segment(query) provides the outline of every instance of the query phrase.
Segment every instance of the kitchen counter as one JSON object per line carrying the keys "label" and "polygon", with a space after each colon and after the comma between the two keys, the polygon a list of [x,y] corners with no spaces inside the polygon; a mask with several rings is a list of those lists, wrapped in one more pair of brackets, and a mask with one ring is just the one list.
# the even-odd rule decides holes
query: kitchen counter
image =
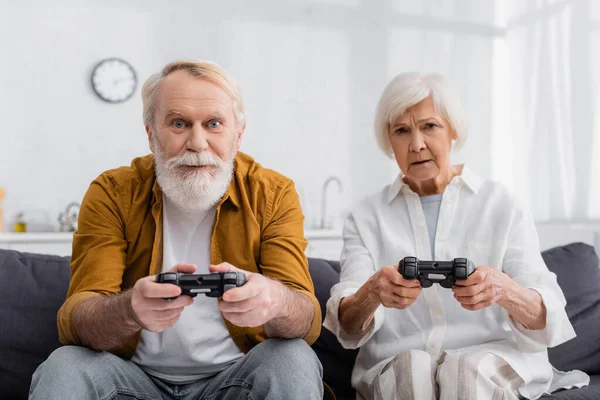
{"label": "kitchen counter", "polygon": [[[22,233],[12,232],[2,232],[0,235],[0,242],[20,243],[27,242],[58,242],[71,241],[72,239],[73,232],[26,232]],[[305,236],[307,240],[312,239],[336,239],[341,238],[341,231],[335,230],[329,230],[309,229],[305,231]]]}
{"label": "kitchen counter", "polygon": [[[71,254],[73,232],[28,232],[22,233],[8,232],[4,232],[0,234],[0,248],[9,249],[25,252],[49,254],[54,254],[63,256]],[[341,230],[331,230],[307,229],[305,232],[305,237],[309,243],[306,253],[309,257],[318,257],[334,259],[338,259],[341,252],[342,242]]]}
{"label": "kitchen counter", "polygon": [[25,232],[21,233],[15,232],[2,232],[0,235],[0,243],[20,243],[59,242],[68,242],[72,241],[73,232]]}

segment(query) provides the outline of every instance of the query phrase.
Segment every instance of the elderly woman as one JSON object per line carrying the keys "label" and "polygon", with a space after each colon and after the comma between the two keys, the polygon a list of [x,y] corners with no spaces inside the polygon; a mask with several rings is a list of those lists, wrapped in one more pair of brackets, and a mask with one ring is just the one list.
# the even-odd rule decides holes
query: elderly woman
{"label": "elderly woman", "polygon": [[[465,119],[459,101],[446,79],[440,76],[409,73],[396,76],[385,89],[378,106],[375,127],[378,144],[387,155],[395,158],[401,172],[396,180],[376,194],[366,197],[348,217],[344,229],[341,281],[332,288],[324,326],[334,333],[345,348],[360,348],[351,379],[359,399],[534,399],[562,387],[585,386],[590,378],[580,371],[565,373],[555,370],[548,361],[547,349],[576,337],[564,309],[566,301],[553,273],[548,270],[541,257],[536,230],[532,219],[503,185],[479,177],[463,165],[450,165],[450,150],[463,144],[467,135]],[[398,269],[399,260],[412,255],[421,260],[449,260],[464,256],[474,263],[475,271],[465,280],[458,280],[452,288],[445,288],[437,284],[424,289],[417,279],[404,279]]]}

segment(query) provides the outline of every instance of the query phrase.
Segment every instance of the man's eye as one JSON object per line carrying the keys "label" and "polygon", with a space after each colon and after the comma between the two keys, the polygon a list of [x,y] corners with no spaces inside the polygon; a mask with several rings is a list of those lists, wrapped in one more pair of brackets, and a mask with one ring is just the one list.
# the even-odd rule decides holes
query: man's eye
{"label": "man's eye", "polygon": [[215,120],[208,122],[208,126],[213,129],[219,128],[221,126],[221,122],[216,120]]}
{"label": "man's eye", "polygon": [[180,129],[185,127],[186,125],[184,121],[180,120],[174,120],[172,123],[172,125],[176,128]]}

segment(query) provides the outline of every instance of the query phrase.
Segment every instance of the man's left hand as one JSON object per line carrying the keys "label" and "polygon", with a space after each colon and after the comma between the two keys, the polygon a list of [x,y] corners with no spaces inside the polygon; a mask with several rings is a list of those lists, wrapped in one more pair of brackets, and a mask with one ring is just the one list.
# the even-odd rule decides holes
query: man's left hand
{"label": "man's left hand", "polygon": [[218,301],[218,306],[224,317],[234,325],[242,327],[254,327],[261,326],[278,316],[283,305],[285,286],[279,282],[268,278],[260,274],[242,270],[228,263],[223,263],[216,265],[210,265],[208,269],[212,272],[240,272],[246,274],[246,282],[243,286],[231,289],[225,292],[222,297]]}
{"label": "man's left hand", "polygon": [[463,308],[473,311],[479,310],[500,302],[506,298],[509,286],[513,283],[512,279],[507,275],[501,271],[491,266],[478,266],[475,270],[466,280],[457,280],[455,285],[452,289],[454,296],[461,304]]}

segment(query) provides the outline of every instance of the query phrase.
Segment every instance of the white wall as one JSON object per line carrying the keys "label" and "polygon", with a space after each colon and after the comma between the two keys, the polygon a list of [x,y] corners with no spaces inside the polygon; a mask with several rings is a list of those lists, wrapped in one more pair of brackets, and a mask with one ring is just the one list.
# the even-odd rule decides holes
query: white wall
{"label": "white wall", "polygon": [[590,229],[578,227],[571,227],[566,224],[552,224],[538,223],[536,226],[541,250],[545,250],[553,247],[575,242],[582,242],[596,247],[596,252],[600,255],[600,236]]}
{"label": "white wall", "polygon": [[[377,190],[397,173],[397,167],[378,152],[372,134],[373,109],[384,86],[397,73],[412,70],[437,70],[453,78],[464,99],[471,122],[472,137],[463,152],[455,156],[457,161],[466,161],[484,176],[489,174],[490,89],[492,40],[499,33],[492,25],[494,4],[472,0],[435,2],[258,0],[254,1],[150,1],[134,0],[93,2],[69,0],[0,0],[0,128],[0,186],[8,190],[4,206],[6,227],[18,212],[25,211],[31,227],[54,223],[58,214],[70,201],[80,201],[90,181],[102,171],[129,163],[132,158],[148,152],[141,117],[140,85],[147,77],[172,59],[193,57],[216,60],[231,72],[243,88],[248,110],[248,125],[242,149],[266,165],[294,178],[301,193],[308,226],[319,222],[322,184],[331,175],[339,176],[344,184],[342,196],[333,185],[328,196],[329,209],[338,218],[365,194]],[[89,85],[89,76],[94,63],[110,55],[126,59],[136,68],[140,82],[136,95],[124,104],[109,105],[96,98]]]}
{"label": "white wall", "polygon": [[141,119],[141,101],[137,99],[115,106],[99,101],[93,93],[89,84],[91,69],[99,59],[109,56],[120,56],[130,61],[142,77],[148,75],[160,62],[159,54],[166,44],[151,45],[153,32],[158,28],[153,21],[155,17],[132,7],[120,6],[99,7],[74,1],[1,1],[0,6],[0,47],[2,54],[0,69],[0,185],[6,189],[7,195],[4,205],[6,226],[18,212],[25,211],[30,220],[40,224],[55,224],[59,213],[72,201],[80,201],[91,180],[104,170],[128,163],[130,159],[147,151]]}
{"label": "white wall", "polygon": [[[466,162],[483,177],[492,175],[492,82],[493,42],[505,33],[494,25],[494,2],[463,0],[398,2],[394,1],[329,0],[181,1],[176,2],[131,0],[94,2],[70,0],[0,0],[0,186],[8,190],[4,205],[6,230],[18,212],[24,211],[32,229],[56,228],[56,218],[69,202],[80,201],[91,180],[106,169],[128,164],[132,158],[148,152],[142,121],[139,90],[145,78],[176,58],[205,58],[219,62],[234,75],[242,87],[248,111],[248,125],[242,148],[262,163],[293,178],[300,190],[308,227],[320,222],[322,183],[330,176],[339,176],[343,182],[343,194],[333,185],[328,194],[328,211],[339,220],[360,198],[388,183],[397,172],[397,166],[378,151],[371,131],[375,105],[385,85],[397,73],[414,70],[438,71],[451,76],[461,95],[470,121],[471,136],[464,150],[452,157],[457,162]],[[98,60],[112,55],[129,61],[138,73],[139,84],[135,96],[123,104],[111,105],[98,100],[89,86],[91,69]],[[594,242],[590,232],[540,227],[541,248],[578,240]]]}

